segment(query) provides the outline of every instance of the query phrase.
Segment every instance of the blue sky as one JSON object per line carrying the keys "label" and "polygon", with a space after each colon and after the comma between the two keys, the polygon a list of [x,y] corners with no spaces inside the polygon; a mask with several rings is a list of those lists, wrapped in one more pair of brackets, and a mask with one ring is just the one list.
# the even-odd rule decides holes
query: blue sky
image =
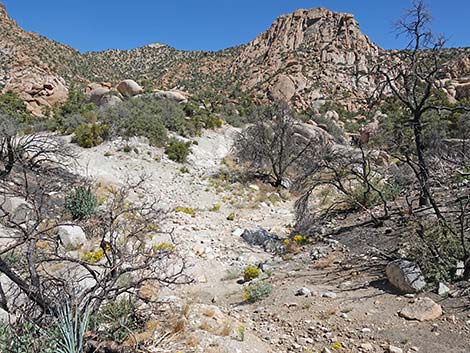
{"label": "blue sky", "polygon": [[[155,42],[165,43],[179,49],[196,50],[216,50],[248,42],[270,26],[273,21],[281,14],[288,13],[300,8],[312,8],[322,6],[337,11],[353,13],[359,21],[362,30],[375,42],[385,48],[399,48],[402,44],[392,30],[392,25],[411,4],[411,0],[177,0],[130,0],[0,0],[4,2],[10,15],[26,30],[34,31],[60,42],[70,45],[82,51],[110,49],[114,48],[129,49]],[[449,39],[448,46],[470,46],[470,30],[468,26],[468,20],[470,13],[470,0],[428,0],[427,2],[435,19],[434,28],[436,32],[446,34]]]}

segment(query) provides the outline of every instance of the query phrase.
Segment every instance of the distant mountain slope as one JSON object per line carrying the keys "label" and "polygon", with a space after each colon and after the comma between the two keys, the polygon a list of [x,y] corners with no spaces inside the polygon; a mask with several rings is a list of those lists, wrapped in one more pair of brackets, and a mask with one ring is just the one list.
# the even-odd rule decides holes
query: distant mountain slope
{"label": "distant mountain slope", "polygon": [[[17,91],[38,114],[44,106],[51,106],[62,101],[66,95],[66,87],[76,83],[109,82],[113,84],[128,78],[152,83],[157,88],[175,88],[195,92],[208,88],[227,93],[239,88],[259,99],[284,99],[299,109],[305,109],[325,99],[334,99],[344,104],[353,106],[368,96],[375,86],[374,80],[367,74],[383,50],[373,43],[361,31],[353,15],[333,12],[323,8],[299,11],[279,17],[269,29],[247,44],[217,52],[181,51],[162,44],[154,44],[131,50],[111,50],[82,54],[70,47],[56,42],[34,33],[24,31],[8,15],[4,7],[0,5],[0,89]],[[453,78],[468,74],[470,58],[469,50],[450,50],[449,59]]]}

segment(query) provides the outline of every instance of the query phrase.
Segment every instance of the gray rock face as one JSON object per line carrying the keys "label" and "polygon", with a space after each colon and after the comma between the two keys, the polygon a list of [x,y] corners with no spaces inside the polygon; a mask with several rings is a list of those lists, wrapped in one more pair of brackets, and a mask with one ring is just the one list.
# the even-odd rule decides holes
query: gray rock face
{"label": "gray rock face", "polygon": [[124,97],[132,97],[140,94],[144,91],[142,87],[134,81],[132,80],[125,80],[121,82],[118,84],[117,89]]}
{"label": "gray rock face", "polygon": [[266,230],[262,228],[258,227],[259,228],[247,229],[243,232],[242,237],[248,244],[256,246],[261,246],[265,251],[274,252],[280,251],[282,245],[280,239],[276,236],[270,233]]}
{"label": "gray rock face", "polygon": [[17,223],[23,223],[30,220],[33,211],[33,207],[27,202],[23,199],[19,197],[9,197],[2,195],[0,198],[0,207],[1,205],[0,213],[0,217],[6,216],[10,221]]}
{"label": "gray rock face", "polygon": [[396,260],[388,264],[386,268],[386,274],[389,281],[394,287],[398,289],[404,293],[415,293],[419,292],[425,288],[426,283],[421,271],[420,267],[416,264],[405,260]]}
{"label": "gray rock face", "polygon": [[71,250],[76,249],[84,245],[87,241],[86,236],[82,228],[78,226],[73,226],[66,225],[58,227],[58,233],[61,241],[64,247]]}

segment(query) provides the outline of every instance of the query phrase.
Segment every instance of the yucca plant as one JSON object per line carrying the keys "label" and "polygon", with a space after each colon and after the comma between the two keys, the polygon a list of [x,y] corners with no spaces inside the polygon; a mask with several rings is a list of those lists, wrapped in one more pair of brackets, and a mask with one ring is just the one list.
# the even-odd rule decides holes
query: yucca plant
{"label": "yucca plant", "polygon": [[68,303],[58,310],[57,321],[57,325],[60,334],[57,342],[58,346],[57,351],[59,353],[83,353],[84,341],[84,335],[88,325],[90,314],[89,307],[82,314],[78,308],[73,308]]}

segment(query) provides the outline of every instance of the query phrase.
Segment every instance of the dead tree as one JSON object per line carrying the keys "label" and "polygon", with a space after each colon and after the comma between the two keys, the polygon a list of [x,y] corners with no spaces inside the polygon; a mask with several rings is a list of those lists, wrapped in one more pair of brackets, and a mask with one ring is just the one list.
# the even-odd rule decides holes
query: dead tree
{"label": "dead tree", "polygon": [[[50,200],[50,195],[59,191],[50,188],[50,182],[40,182],[34,177],[29,177],[28,183],[34,191],[29,190],[30,198],[25,206],[27,211],[20,219],[7,207],[5,202],[0,204],[1,221],[3,233],[0,249],[0,272],[10,280],[9,288],[0,288],[3,308],[10,312],[28,307],[31,314],[41,315],[55,315],[64,301],[69,302],[83,310],[87,308],[98,308],[103,301],[113,300],[125,293],[135,295],[139,287],[148,282],[153,282],[163,286],[191,282],[185,274],[186,263],[172,244],[157,246],[150,241],[149,234],[158,234],[158,227],[166,216],[166,212],[158,206],[158,200],[131,202],[130,197],[142,187],[142,183],[128,184],[118,188],[110,189],[107,201],[95,215],[79,226],[87,231],[89,239],[88,251],[78,254],[65,247],[58,235],[58,230],[64,226],[76,225],[64,219],[52,219],[47,213],[50,204],[58,200]],[[12,195],[4,195],[5,201]],[[7,259],[18,258],[18,262]],[[65,191],[61,185],[60,190]]]}
{"label": "dead tree", "polygon": [[386,54],[374,73],[383,79],[379,86],[379,96],[390,92],[406,109],[408,116],[408,122],[412,128],[414,140],[414,153],[417,160],[409,160],[413,165],[420,188],[420,195],[419,202],[421,206],[425,206],[430,202],[435,205],[431,192],[429,182],[430,171],[425,155],[425,144],[423,134],[423,121],[426,113],[436,107],[434,99],[436,92],[439,88],[437,83],[443,72],[442,51],[445,42],[442,37],[436,37],[430,29],[431,16],[423,0],[416,0],[413,6],[399,22],[397,26],[397,31],[408,38],[409,42],[405,49]]}
{"label": "dead tree", "polygon": [[300,132],[301,128],[301,123],[295,118],[294,113],[285,102],[277,102],[273,106],[263,110],[258,110],[258,115],[255,124],[245,129],[238,137],[235,143],[235,150],[238,158],[241,162],[246,164],[250,169],[267,176],[272,180],[272,184],[277,187],[282,186],[286,178],[293,167],[300,164],[314,155],[319,142],[313,138],[301,138]]}

